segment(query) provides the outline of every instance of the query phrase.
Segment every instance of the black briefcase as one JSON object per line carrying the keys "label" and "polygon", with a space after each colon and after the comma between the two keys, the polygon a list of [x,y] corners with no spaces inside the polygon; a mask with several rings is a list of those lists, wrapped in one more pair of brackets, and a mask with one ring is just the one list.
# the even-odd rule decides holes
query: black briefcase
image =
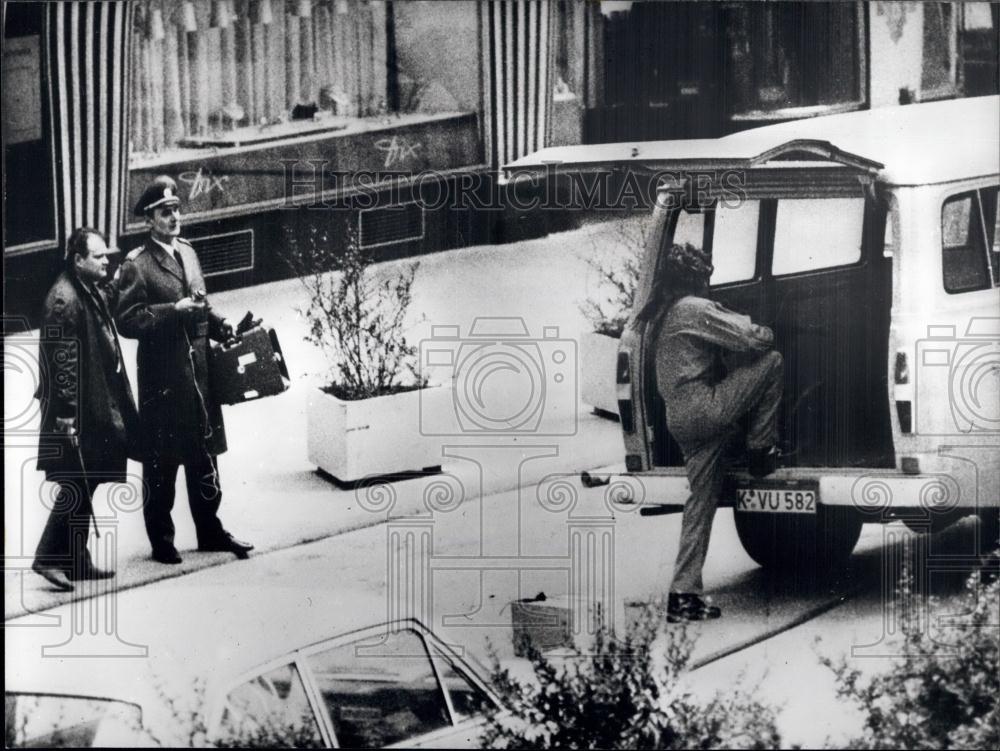
{"label": "black briefcase", "polygon": [[275,331],[256,327],[244,333],[234,342],[226,344],[213,343],[209,356],[210,387],[213,400],[220,404],[236,404],[282,393],[288,389],[290,382],[288,371]]}

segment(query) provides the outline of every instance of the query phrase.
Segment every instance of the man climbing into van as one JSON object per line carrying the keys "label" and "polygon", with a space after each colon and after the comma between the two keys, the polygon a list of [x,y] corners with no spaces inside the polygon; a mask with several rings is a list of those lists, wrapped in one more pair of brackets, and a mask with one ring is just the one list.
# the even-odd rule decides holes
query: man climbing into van
{"label": "man climbing into van", "polygon": [[721,610],[703,599],[702,573],[712,526],[725,475],[724,450],[736,426],[746,419],[749,472],[760,479],[777,468],[777,416],[782,394],[783,359],[772,347],[774,339],[771,329],[753,324],[749,318],[708,299],[709,281],[713,271],[710,255],[690,244],[671,246],[648,304],[639,312],[639,319],[652,322],[658,391],[665,403],[668,429],[683,452],[691,494],[684,508],[679,549],[668,599],[668,618],[671,622],[720,618]]}

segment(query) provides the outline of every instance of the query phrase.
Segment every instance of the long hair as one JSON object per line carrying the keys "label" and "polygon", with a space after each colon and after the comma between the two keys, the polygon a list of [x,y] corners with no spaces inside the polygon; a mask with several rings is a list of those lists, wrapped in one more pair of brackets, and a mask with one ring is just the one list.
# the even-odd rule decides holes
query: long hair
{"label": "long hair", "polygon": [[664,268],[656,275],[649,299],[637,315],[638,320],[648,322],[666,313],[678,299],[687,295],[702,293],[714,270],[708,254],[688,243],[673,245],[667,252],[663,262]]}

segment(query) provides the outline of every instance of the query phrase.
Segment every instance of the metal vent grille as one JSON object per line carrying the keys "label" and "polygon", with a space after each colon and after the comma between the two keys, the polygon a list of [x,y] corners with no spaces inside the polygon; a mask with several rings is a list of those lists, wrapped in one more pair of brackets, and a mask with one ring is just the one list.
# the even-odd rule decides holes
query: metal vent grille
{"label": "metal vent grille", "polygon": [[423,239],[425,230],[423,207],[416,203],[408,203],[400,205],[364,210],[359,213],[359,239],[362,248],[369,248],[406,242]]}
{"label": "metal vent grille", "polygon": [[254,262],[253,230],[245,230],[208,236],[189,240],[196,251],[203,273],[207,277],[248,270],[252,270]]}

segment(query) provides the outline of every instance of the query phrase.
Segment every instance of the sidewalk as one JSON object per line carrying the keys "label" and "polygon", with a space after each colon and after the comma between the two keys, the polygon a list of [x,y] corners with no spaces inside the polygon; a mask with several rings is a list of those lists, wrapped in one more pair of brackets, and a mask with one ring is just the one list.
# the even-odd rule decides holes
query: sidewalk
{"label": "sidewalk", "polygon": [[[418,514],[434,490],[435,476],[393,483],[394,504],[387,512],[373,513],[360,506],[357,491],[341,489],[317,474],[306,453],[306,399],[325,369],[319,351],[304,340],[307,324],[297,309],[306,306],[305,292],[296,279],[211,295],[213,307],[234,321],[250,310],[278,332],[294,383],[283,395],[224,409],[230,451],[219,458],[224,497],[219,517],[236,536],[256,544],[255,555],[379,523],[387,517]],[[408,340],[415,343],[431,336],[431,326],[458,325],[464,337],[476,316],[521,317],[532,335],[541,338],[544,327],[558,326],[558,338],[576,340],[588,329],[578,304],[595,292],[597,277],[584,259],[620,240],[613,222],[518,243],[453,250],[421,257],[413,292]],[[33,394],[37,357],[37,331],[5,340],[5,620],[94,592],[78,585],[76,593],[57,593],[28,569],[45,519],[52,487],[35,468],[38,416]],[[471,446],[481,469],[474,462],[442,456],[442,471],[469,493],[495,493],[532,483],[552,473],[573,473],[622,461],[623,449],[619,424],[590,415],[587,406],[578,406],[576,434],[561,438],[527,437],[480,441],[468,436],[440,439],[442,446]],[[94,506],[102,532],[101,544],[114,556],[118,575],[107,586],[127,588],[233,560],[230,554],[195,552],[195,535],[182,482],[178,482],[174,514],[178,548],[185,561],[180,566],[164,566],[151,561],[142,519],[138,464],[130,463],[128,485],[100,486]],[[135,341],[122,340],[134,387]],[[410,259],[380,265],[382,272],[414,261]],[[512,471],[511,453],[525,461]],[[95,560],[109,560],[94,548]],[[543,450],[550,455],[528,461]]]}

